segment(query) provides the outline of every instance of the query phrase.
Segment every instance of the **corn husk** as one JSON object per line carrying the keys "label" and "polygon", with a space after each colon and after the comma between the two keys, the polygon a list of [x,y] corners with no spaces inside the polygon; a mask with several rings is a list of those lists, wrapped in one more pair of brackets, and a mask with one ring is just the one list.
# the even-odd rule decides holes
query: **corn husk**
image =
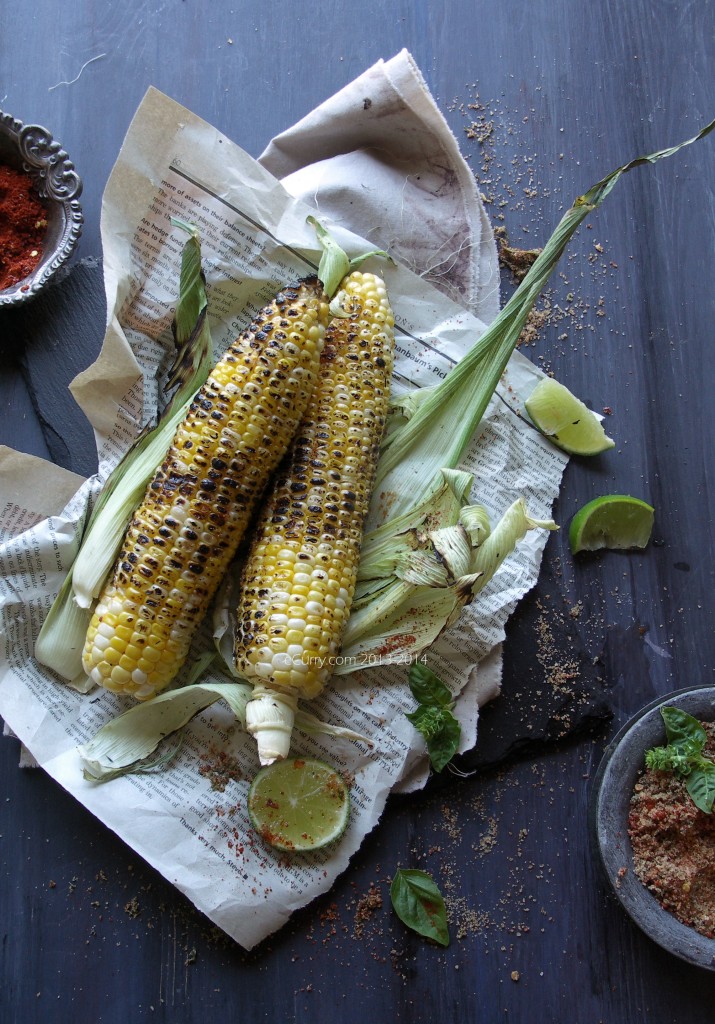
{"label": "corn husk", "polygon": [[388,434],[378,469],[376,488],[381,492],[381,507],[387,507],[391,517],[411,508],[425,496],[425,479],[434,479],[442,467],[456,467],[467,444],[474,434],[521,334],[529,314],[577,228],[602,203],[625,173],[643,164],[652,164],[705,137],[715,126],[713,120],[693,137],[679,144],[630,161],[614,170],[577,199],[563,217],[519,286],[496,318],[466,355],[439,384],[429,389],[423,389],[401,400],[402,422]]}
{"label": "corn husk", "polygon": [[346,674],[366,664],[411,663],[447,629],[456,622],[461,612],[491,580],[499,567],[530,529],[554,530],[558,528],[554,520],[537,520],[529,516],[524,499],[516,499],[492,531],[483,506],[466,506],[460,509],[455,522],[427,531],[409,530],[413,543],[406,550],[401,535],[396,538],[395,549],[398,554],[391,569],[369,582],[373,585],[368,599],[362,598],[348,620],[336,674]]}
{"label": "corn husk", "polygon": [[[89,742],[78,748],[83,765],[83,775],[88,782],[106,782],[126,774],[160,769],[176,755],[181,747],[181,732],[194,717],[218,701],[226,703],[242,727],[246,727],[246,706],[253,692],[251,685],[235,682],[192,683],[172,691],[165,691],[145,704],[137,704],[106,723]],[[366,738],[350,729],[326,723],[300,708],[295,717],[295,727],[308,734],[325,734],[371,745]]]}
{"label": "corn husk", "polygon": [[190,402],[209,374],[212,358],[212,346],[207,314],[207,302],[198,233],[192,225],[174,220],[190,234],[182,252],[178,303],[173,327],[177,353],[166,386],[167,390],[176,389],[158,424],[140,435],[107,479],[90,515],[77,555],[44,622],[35,647],[36,659],[78,690],[85,692],[93,686],[82,670],[81,655],[94,604],[117,556],[126,527],[150,480],[171,444],[176,428],[186,414]]}
{"label": "corn husk", "polygon": [[[642,164],[652,164],[705,137],[715,126],[715,120],[685,142],[633,160],[617,168],[573,202],[511,299],[461,362],[437,386],[403,397],[397,404],[395,418],[385,438],[377,475],[381,522],[372,524],[364,546],[365,569],[361,574],[354,611],[348,624],[343,651],[348,664],[350,652],[388,645],[403,630],[419,635],[418,645],[428,646],[490,579],[505,556],[529,528],[554,529],[555,523],[531,520],[522,501],[515,502],[492,532],[482,508],[465,504],[470,482],[455,469],[473,436],[524,327],[525,321],[578,226],[604,201],[623,174]],[[155,704],[161,700],[164,712],[173,706],[179,729],[192,699],[186,688],[164,693],[105,726],[84,750],[85,759],[96,762],[109,734],[122,739],[125,771],[146,755],[147,742],[134,740],[145,717],[152,719]],[[219,617],[217,643],[219,650],[225,645],[227,619]],[[204,688],[199,704],[206,698],[223,699],[216,686]],[[235,707],[242,705],[244,685],[240,683],[226,684],[242,690]],[[236,716],[245,723],[243,710]],[[382,520],[387,507],[389,521]],[[172,720],[165,716],[163,728]]]}

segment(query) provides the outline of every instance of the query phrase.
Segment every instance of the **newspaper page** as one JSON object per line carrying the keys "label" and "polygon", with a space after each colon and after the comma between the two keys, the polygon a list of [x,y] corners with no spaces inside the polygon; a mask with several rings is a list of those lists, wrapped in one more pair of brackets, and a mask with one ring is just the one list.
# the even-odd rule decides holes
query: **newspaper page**
{"label": "newspaper page", "polygon": [[[131,702],[104,691],[77,692],[33,660],[34,640],[75,554],[91,496],[164,399],[163,386],[172,355],[170,324],[177,293],[180,256],[185,237],[170,219],[175,216],[196,223],[201,235],[213,340],[217,356],[280,287],[314,270],[320,253],[303,204],[290,196],[275,178],[219,132],[156,90],[150,90],[137,112],[106,189],[102,225],[109,324],[100,358],[72,386],[95,430],[100,461],[99,475],[81,485],[57,515],[32,507],[32,488],[24,488],[25,507],[2,500],[0,557],[0,713],[43,768],[194,902],[204,914],[247,949],[281,926],[292,911],[328,889],[380,817],[390,791],[408,776],[425,775],[425,747],[404,714],[415,706],[406,683],[407,665],[372,665],[335,679],[310,709],[326,721],[349,728],[370,742],[296,733],[294,751],[326,760],[342,771],[351,784],[351,820],[338,845],[307,855],[288,857],[263,844],[251,828],[246,809],[247,789],[258,768],[255,745],[220,701],[195,717],[186,729],[180,753],[162,769],[97,784],[85,781],[76,748]],[[477,481],[474,495],[496,519],[517,497],[524,496],[532,517],[549,519],[566,459],[520,418],[521,400],[539,378],[539,370],[517,355],[464,462]],[[477,704],[495,695],[499,682],[479,683],[479,663],[502,639],[505,622],[521,596],[536,582],[546,531],[531,531],[459,621],[429,652],[429,662],[460,699],[466,746],[475,742]],[[441,379],[485,329],[482,322],[403,267],[380,263],[397,319],[396,389],[418,387]],[[32,464],[34,495],[43,494],[45,476],[56,468]],[[212,643],[210,623],[197,636],[189,659]],[[349,252],[365,251],[361,242],[344,232],[338,236]],[[231,682],[212,668],[202,682]],[[7,458],[0,461],[3,495],[7,493]]]}

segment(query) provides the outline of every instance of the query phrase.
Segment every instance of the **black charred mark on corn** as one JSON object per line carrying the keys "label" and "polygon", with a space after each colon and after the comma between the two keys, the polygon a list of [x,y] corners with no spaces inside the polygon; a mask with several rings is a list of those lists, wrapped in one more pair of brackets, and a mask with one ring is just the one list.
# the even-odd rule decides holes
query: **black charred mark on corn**
{"label": "black charred mark on corn", "polygon": [[[243,335],[233,342],[196,396],[127,531],[114,572],[98,602],[88,633],[83,658],[84,669],[96,682],[112,690],[146,700],[169,684],[185,659],[192,638],[245,531],[250,514],[269,477],[291,441],[316,380],[328,312],[327,303],[316,278],[282,291]],[[276,325],[290,317],[290,327],[282,342],[276,342]]]}
{"label": "black charred mark on corn", "polygon": [[251,679],[295,692],[308,699],[317,695],[330,675],[354,593],[364,521],[367,514],[388,406],[394,347],[394,320],[383,281],[374,275],[355,272],[347,281],[345,306],[351,316],[333,320],[325,336],[318,386],[286,459],[281,464],[273,490],[263,510],[244,569],[237,616],[235,658],[238,669]]}

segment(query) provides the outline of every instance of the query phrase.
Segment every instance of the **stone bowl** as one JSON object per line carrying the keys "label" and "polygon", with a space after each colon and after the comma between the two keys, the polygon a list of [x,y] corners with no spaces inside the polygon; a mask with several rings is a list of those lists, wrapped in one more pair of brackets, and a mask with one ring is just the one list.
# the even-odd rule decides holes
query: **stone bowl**
{"label": "stone bowl", "polygon": [[634,716],[615,736],[605,751],[594,780],[591,809],[593,834],[599,858],[615,896],[632,919],[651,939],[668,952],[683,960],[709,970],[715,970],[715,939],[710,939],[684,924],[664,909],[635,873],[632,849],[628,832],[628,819],[630,800],[636,780],[643,770],[645,750],[665,743],[665,727],[659,709],[666,705],[678,707],[702,721],[715,720],[715,686],[699,686],[675,691],[650,703]]}
{"label": "stone bowl", "polygon": [[76,246],[81,233],[83,216],[79,201],[82,188],[82,182],[67,154],[47,130],[39,125],[26,125],[0,109],[0,163],[27,173],[47,210],[47,228],[42,259],[32,274],[8,288],[0,290],[0,308],[16,306],[34,298],[70,257]]}

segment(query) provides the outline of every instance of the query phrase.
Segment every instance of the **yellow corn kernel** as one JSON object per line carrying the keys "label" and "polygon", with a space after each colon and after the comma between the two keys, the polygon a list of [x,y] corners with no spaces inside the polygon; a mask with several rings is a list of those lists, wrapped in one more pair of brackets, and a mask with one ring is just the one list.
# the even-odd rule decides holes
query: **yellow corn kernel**
{"label": "yellow corn kernel", "polygon": [[83,656],[84,671],[97,683],[145,700],[169,684],[186,658],[191,640],[240,542],[258,497],[292,439],[316,380],[328,312],[327,301],[317,279],[312,278],[280,293],[226,352],[195,397],[189,411],[130,524],[112,574],[98,602],[87,635]]}
{"label": "yellow corn kernel", "polygon": [[[344,282],[340,300],[348,316],[334,319],[326,332],[318,386],[263,511],[245,564],[237,613],[235,654],[236,668],[251,680],[310,699],[319,693],[332,671],[355,588],[363,526],[368,509],[389,399],[394,343],[394,320],[383,281],[375,275],[355,272]],[[286,640],[286,651],[262,641],[267,623],[273,636]]]}

